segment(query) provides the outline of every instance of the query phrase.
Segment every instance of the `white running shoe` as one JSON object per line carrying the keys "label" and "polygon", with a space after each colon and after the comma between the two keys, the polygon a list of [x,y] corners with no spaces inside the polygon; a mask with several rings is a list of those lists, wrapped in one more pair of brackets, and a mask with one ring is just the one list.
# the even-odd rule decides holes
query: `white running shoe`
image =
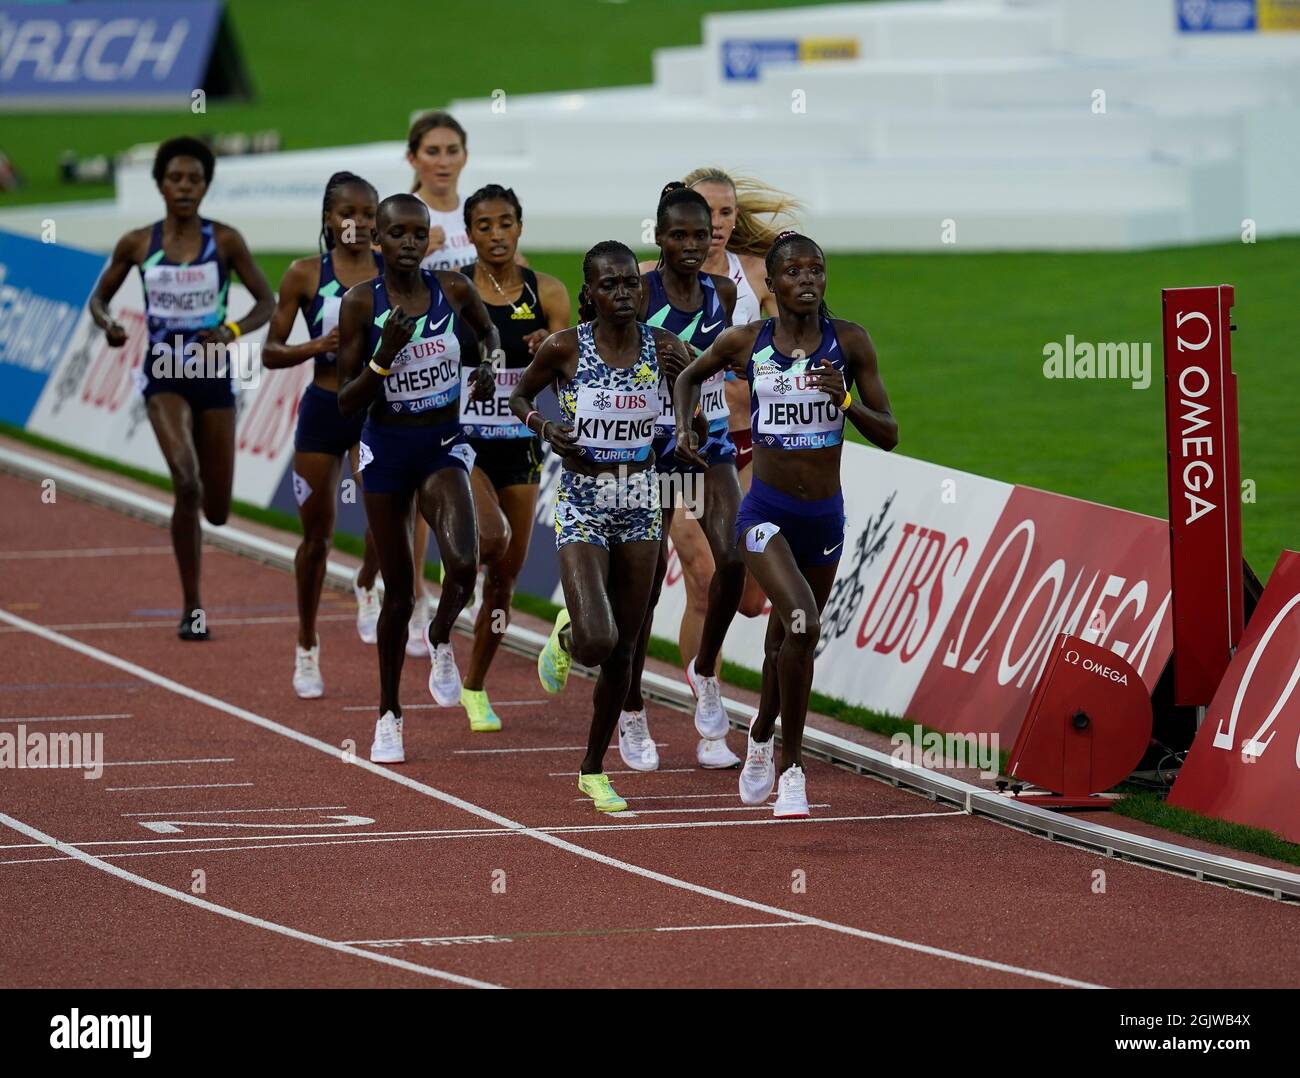
{"label": "white running shoe", "polygon": [[428,684],[430,692],[435,702],[442,706],[453,706],[460,704],[462,684],[455,658],[453,647],[450,642],[434,646],[428,638],[428,627],[426,626],[424,640],[432,660]]}
{"label": "white running shoe", "polygon": [[623,761],[629,768],[639,771],[655,771],[660,764],[656,746],[648,730],[647,715],[643,709],[635,712],[620,711],[618,728],[619,752]]}
{"label": "white running shoe", "polygon": [[416,599],[408,625],[408,637],[405,650],[406,656],[415,658],[427,657],[431,654],[426,646],[425,633],[431,621],[429,597],[422,591]]}
{"label": "white running shoe", "polygon": [[380,763],[401,763],[405,761],[403,741],[403,720],[390,712],[385,713],[377,722],[370,752],[370,761]]}
{"label": "white running shoe", "polygon": [[695,671],[693,658],[687,668],[687,680],[697,698],[695,713],[695,727],[701,738],[712,740],[724,738],[729,726],[726,713],[722,704],[719,677],[698,675]]}
{"label": "white running shoe", "polygon": [[752,736],[752,729],[757,717],[751,720],[747,746],[747,754],[739,778],[739,792],[742,802],[748,805],[759,805],[765,802],[771,792],[775,779],[773,756],[775,741],[774,733],[766,742],[756,742]]}
{"label": "white running shoe", "polygon": [[805,775],[799,765],[793,765],[780,775],[777,798],[773,805],[775,818],[800,818],[809,816],[809,808],[806,793]]}
{"label": "white running shoe", "polygon": [[697,743],[697,760],[700,766],[706,769],[726,769],[739,766],[741,761],[729,748],[724,739],[700,739]]}
{"label": "white running shoe", "polygon": [[293,688],[298,697],[304,699],[313,699],[321,697],[325,691],[319,665],[320,645],[318,637],[316,646],[310,649],[304,649],[299,645],[295,645],[295,669],[293,677]]}
{"label": "white running shoe", "polygon": [[377,643],[377,624],[382,604],[382,600],[378,578],[371,589],[362,588],[354,577],[353,588],[357,603],[356,627],[359,636],[363,643],[372,644]]}

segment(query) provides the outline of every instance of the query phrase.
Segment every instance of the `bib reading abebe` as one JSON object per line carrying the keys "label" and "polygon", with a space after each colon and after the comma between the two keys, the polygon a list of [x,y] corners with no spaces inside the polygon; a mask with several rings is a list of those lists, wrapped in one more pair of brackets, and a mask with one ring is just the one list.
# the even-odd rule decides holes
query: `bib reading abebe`
{"label": "bib reading abebe", "polygon": [[460,422],[467,436],[486,439],[533,438],[533,432],[514,416],[509,405],[510,396],[524,373],[524,368],[502,368],[495,371],[494,396],[484,401],[473,400],[474,380],[477,367],[464,366],[461,371]]}
{"label": "bib reading abebe", "polygon": [[818,449],[840,444],[843,439],[844,414],[836,401],[832,401],[824,390],[816,388],[812,375],[817,369],[824,369],[823,359],[829,360],[833,369],[844,370],[844,360],[831,320],[822,318],[822,341],[811,356],[796,359],[783,355],[773,345],[774,321],[769,319],[760,331],[747,367],[747,375],[751,390],[751,431],[754,444],[779,449]]}

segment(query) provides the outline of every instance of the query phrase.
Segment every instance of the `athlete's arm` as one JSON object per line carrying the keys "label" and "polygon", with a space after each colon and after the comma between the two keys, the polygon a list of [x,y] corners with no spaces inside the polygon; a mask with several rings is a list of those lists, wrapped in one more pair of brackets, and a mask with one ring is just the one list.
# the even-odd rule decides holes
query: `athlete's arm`
{"label": "athlete's arm", "polygon": [[379,372],[388,370],[394,360],[413,335],[416,318],[393,306],[384,325],[378,350],[368,364],[365,356],[369,325],[373,312],[373,290],[370,282],[364,282],[348,290],[341,304],[339,322],[338,376],[339,380],[338,403],[342,415],[351,415],[367,407],[380,390],[386,375]]}
{"label": "athlete's arm", "polygon": [[113,317],[109,309],[109,304],[125,280],[131,269],[138,264],[138,251],[142,230],[134,230],[123,235],[115,247],[109,264],[103,272],[89,301],[89,308],[93,321],[104,331],[108,344],[113,347],[120,347],[126,342],[127,332]]}
{"label": "athlete's arm", "polygon": [[557,422],[544,419],[536,409],[535,398],[541,391],[561,377],[570,377],[577,364],[577,334],[575,329],[567,329],[550,336],[540,345],[510,396],[510,407],[514,415],[544,440],[548,441],[557,454],[563,458],[578,452],[577,441],[572,429]]}
{"label": "athlete's arm", "polygon": [[[674,411],[677,416],[694,416],[699,400],[700,386],[710,377],[723,370],[735,368],[746,347],[752,349],[753,335],[744,333],[743,326],[724,329],[709,347],[692,362],[677,376],[674,388]],[[708,463],[696,452],[700,442],[698,433],[688,424],[678,423],[676,437],[677,456],[704,468]]]}
{"label": "athlete's arm", "polygon": [[219,253],[254,297],[254,306],[235,324],[239,331],[237,335],[225,324],[198,334],[197,339],[201,341],[212,340],[228,343],[236,338],[259,328],[268,322],[276,306],[276,299],[262,271],[253,258],[241,234],[228,226],[216,224],[215,233]]}
{"label": "athlete's arm", "polygon": [[480,363],[474,377],[473,399],[480,401],[491,399],[495,389],[495,368],[505,362],[499,332],[489,316],[479,294],[465,275],[455,271],[437,271],[439,283],[459,313],[478,337],[480,352]]}
{"label": "athlete's arm", "polygon": [[292,330],[298,311],[307,307],[310,297],[319,285],[319,259],[305,258],[294,261],[286,271],[279,288],[277,305],[271,320],[262,355],[263,366],[267,369],[279,369],[292,367],[338,347],[339,333],[337,325],[330,334],[294,345],[286,344],[287,337]]}
{"label": "athlete's arm", "polygon": [[845,372],[836,371],[825,358],[820,368],[811,372],[811,380],[838,403],[843,400],[850,385],[855,397],[845,413],[846,417],[869,442],[886,451],[894,449],[899,443],[898,426],[880,375],[874,345],[865,329],[857,324],[836,319],[835,328],[845,359]]}

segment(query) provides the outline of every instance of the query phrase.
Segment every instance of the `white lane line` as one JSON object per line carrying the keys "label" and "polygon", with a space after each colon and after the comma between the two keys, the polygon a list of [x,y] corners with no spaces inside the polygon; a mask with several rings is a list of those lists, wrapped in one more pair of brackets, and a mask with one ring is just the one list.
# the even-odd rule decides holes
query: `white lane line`
{"label": "white lane line", "polygon": [[784,928],[795,927],[815,927],[804,922],[790,921],[774,922],[706,925],[700,926],[675,926],[655,927],[654,932],[715,931],[719,930],[738,929]]}
{"label": "white lane line", "polygon": [[121,787],[107,787],[106,792],[122,792],[168,790],[183,789],[216,788],[250,787],[255,784],[251,782],[237,783],[195,784]]}
{"label": "white lane line", "polygon": [[[536,831],[519,822],[357,755],[350,765],[503,827],[517,831],[555,848],[630,874],[717,901],[774,916],[815,924],[836,933],[950,961],[1033,980],[1072,987],[1100,988],[1104,986],[883,934],[784,909],[674,877],[600,853],[551,834]],[[309,747],[337,761],[341,758],[338,747],[295,729],[185,685],[139,665],[0,609],[0,619],[46,640],[120,670],[169,691]],[[792,821],[772,821],[786,825]]]}
{"label": "white lane line", "polygon": [[[549,752],[581,752],[586,750],[586,745],[582,746],[532,747],[498,748],[489,749],[453,750],[452,754],[503,754]],[[662,742],[656,742],[657,747],[667,747],[668,743]]]}
{"label": "white lane line", "polygon": [[310,943],[341,953],[383,963],[413,973],[470,987],[495,988],[500,986],[354,947],[333,941],[226,907],[135,874],[57,839],[0,811],[0,822],[84,864],[146,889],[228,918],[300,941]]}
{"label": "white lane line", "polygon": [[[736,792],[728,793],[703,793],[681,794],[637,795],[629,799],[629,803],[651,800],[703,799],[710,798],[737,798]],[[573,802],[590,802],[591,798],[583,797],[575,797]]]}
{"label": "white lane line", "polygon": [[158,816],[173,816],[183,812],[188,815],[203,814],[221,815],[239,813],[256,813],[337,810],[347,809],[345,805],[336,805],[332,806],[315,806],[299,807],[243,809],[239,808],[221,809],[177,810],[165,812],[125,813],[119,814],[126,818]]}
{"label": "white lane line", "polygon": [[[55,624],[47,627],[52,630],[72,632],[115,630],[158,629],[175,630],[175,621],[167,618],[153,618],[146,620]],[[265,625],[285,625],[298,623],[297,615],[276,615],[272,616],[244,617],[236,618],[216,616],[209,617],[210,624],[218,626]],[[353,621],[355,614],[321,614],[316,617],[318,622]],[[14,633],[25,630],[9,627],[0,627],[0,634]]]}
{"label": "white lane line", "polygon": [[172,554],[172,548],[169,544],[165,546],[144,546],[113,548],[79,548],[56,550],[48,550],[38,549],[0,552],[0,560],[35,560],[94,557],[125,556],[144,554]]}
{"label": "white lane line", "polygon": [[[687,813],[749,812],[770,811],[774,804],[770,802],[765,804],[753,806],[744,805],[722,806],[686,806],[671,808],[653,809],[635,808],[636,813],[641,815]],[[829,803],[809,804],[809,809],[830,808]]]}
{"label": "white lane line", "polygon": [[[603,773],[610,775],[668,774],[687,773],[693,773],[697,768],[687,768],[661,769],[651,772],[646,772],[634,770],[607,770]],[[567,772],[548,773],[548,777],[555,777],[576,778],[578,772]]]}
{"label": "white lane line", "polygon": [[[360,945],[393,948],[408,944],[427,945],[444,945],[485,942],[528,942],[545,940],[572,933],[566,932],[537,931],[533,932],[383,939],[345,941],[351,945]],[[802,922],[792,921],[776,922],[715,924],[711,925],[668,926],[651,926],[647,928],[615,928],[584,931],[581,935],[610,935],[683,932],[690,931],[719,931],[723,930],[804,927],[815,927]]]}
{"label": "white lane line", "polygon": [[132,713],[106,713],[104,714],[68,715],[56,716],[33,716],[10,718],[0,718],[0,723],[63,722],[70,721],[94,721],[120,719],[132,717]]}
{"label": "white lane line", "polygon": [[115,761],[105,762],[102,766],[106,767],[119,766],[177,765],[188,764],[218,764],[235,762],[235,758],[189,758],[185,759],[155,760]]}
{"label": "white lane line", "polygon": [[[402,704],[403,712],[410,710],[452,710],[460,708],[460,704],[448,705],[440,705],[432,703],[420,703],[416,704]],[[502,701],[493,699],[491,703],[493,707],[532,706],[545,704],[551,701],[538,699],[534,700],[510,700]],[[341,709],[346,712],[376,712],[376,705],[372,704],[365,705],[347,705]],[[585,751],[585,746],[580,747]]]}

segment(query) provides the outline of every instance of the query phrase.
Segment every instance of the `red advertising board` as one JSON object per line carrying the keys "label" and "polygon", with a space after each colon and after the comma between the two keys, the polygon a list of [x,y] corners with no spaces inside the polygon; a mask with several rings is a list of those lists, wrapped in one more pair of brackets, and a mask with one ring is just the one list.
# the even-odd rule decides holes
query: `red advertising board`
{"label": "red advertising board", "polygon": [[1208,815],[1273,830],[1291,841],[1300,842],[1300,695],[1296,691],[1300,676],[1300,553],[1284,550],[1272,574],[1237,651],[1222,680],[1169,797],[1169,802]]}
{"label": "red advertising board", "polygon": [[1170,656],[1168,547],[1166,525],[1159,519],[1025,487],[1015,487],[941,636],[939,645],[907,709],[907,715],[934,728],[958,732],[996,732],[1008,744],[1016,738],[1035,687],[1062,632],[1083,637],[1133,664],[1149,693],[1155,686]]}
{"label": "red advertising board", "polygon": [[1244,617],[1236,377],[1231,368],[1230,327],[1233,287],[1225,285],[1162,290],[1170,545],[1171,561],[1175,704],[1204,707],[1212,699],[1242,633]]}

